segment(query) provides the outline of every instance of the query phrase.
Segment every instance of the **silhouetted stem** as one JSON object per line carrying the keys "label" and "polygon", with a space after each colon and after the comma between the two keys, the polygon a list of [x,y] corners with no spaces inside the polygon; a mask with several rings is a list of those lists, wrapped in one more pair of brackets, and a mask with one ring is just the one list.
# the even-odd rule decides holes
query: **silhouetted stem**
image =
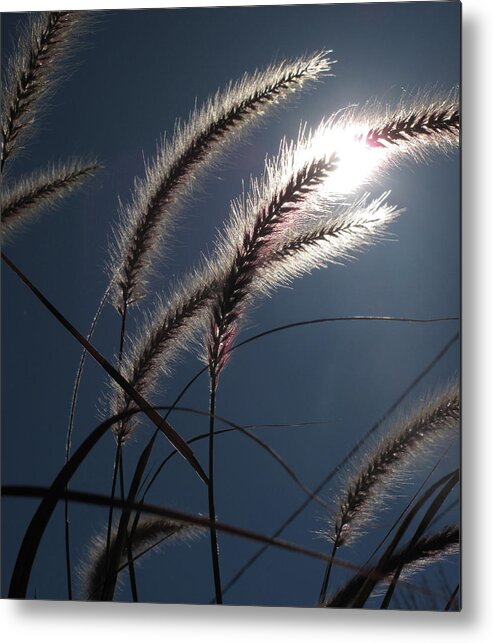
{"label": "silhouetted stem", "polygon": [[210,396],[209,442],[208,476],[209,480],[208,485],[208,502],[210,526],[210,536],[212,563],[213,568],[216,603],[222,605],[222,595],[220,574],[218,545],[217,541],[216,524],[215,499],[214,494],[214,443],[215,421],[215,410],[217,381],[215,373],[215,369],[211,369]]}

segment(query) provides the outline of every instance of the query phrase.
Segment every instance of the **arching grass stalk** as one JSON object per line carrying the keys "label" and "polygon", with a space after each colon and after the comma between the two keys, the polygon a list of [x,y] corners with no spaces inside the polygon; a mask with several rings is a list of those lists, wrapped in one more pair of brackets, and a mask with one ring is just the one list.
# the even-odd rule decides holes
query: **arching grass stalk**
{"label": "arching grass stalk", "polygon": [[222,602],[219,562],[219,556],[215,526],[214,471],[214,421],[218,378],[227,361],[227,351],[231,347],[242,312],[251,296],[256,276],[275,248],[279,234],[286,231],[300,213],[300,207],[304,199],[324,183],[337,166],[335,154],[326,154],[319,158],[314,158],[300,166],[291,147],[282,149],[281,157],[268,166],[264,179],[261,183],[253,182],[249,199],[234,204],[232,218],[221,260],[226,267],[224,279],[213,302],[210,318],[210,331],[207,342],[210,383],[209,466],[208,498],[212,560],[217,604]]}

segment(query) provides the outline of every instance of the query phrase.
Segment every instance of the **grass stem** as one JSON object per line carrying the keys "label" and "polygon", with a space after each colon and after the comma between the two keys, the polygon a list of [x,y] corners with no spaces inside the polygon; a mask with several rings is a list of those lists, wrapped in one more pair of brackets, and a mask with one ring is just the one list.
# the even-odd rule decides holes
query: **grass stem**
{"label": "grass stem", "polygon": [[219,560],[219,553],[217,540],[216,525],[215,499],[214,492],[214,444],[215,422],[215,414],[216,396],[217,380],[214,368],[211,368],[210,395],[209,441],[208,470],[209,475],[208,490],[208,503],[210,526],[210,536],[212,563],[213,569],[216,604],[223,604],[222,595]]}

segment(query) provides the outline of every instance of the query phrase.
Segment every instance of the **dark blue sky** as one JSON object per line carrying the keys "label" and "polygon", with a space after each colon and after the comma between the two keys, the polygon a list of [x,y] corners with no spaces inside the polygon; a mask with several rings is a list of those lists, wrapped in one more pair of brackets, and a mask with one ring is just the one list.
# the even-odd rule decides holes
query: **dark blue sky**
{"label": "dark blue sky", "polygon": [[[116,220],[119,195],[126,202],[135,176],[143,176],[143,158],[153,156],[157,139],[198,102],[231,80],[275,60],[321,49],[334,49],[334,75],[269,118],[209,174],[200,191],[184,210],[173,251],[155,283],[157,292],[165,290],[170,280],[186,272],[210,246],[228,211],[229,200],[241,192],[241,180],[260,173],[266,153],[275,152],[282,135],[295,136],[301,120],[316,126],[321,118],[344,106],[374,98],[391,102],[418,88],[451,87],[459,82],[459,3],[433,2],[99,12],[77,55],[78,67],[57,91],[35,138],[12,168],[10,179],[67,156],[97,155],[105,168],[79,192],[16,239],[5,251],[82,333],[86,331],[106,283],[104,268],[112,225]],[[315,486],[456,332],[456,323],[429,326],[352,323],[299,329],[272,336],[237,352],[224,374],[218,396],[218,413],[240,424],[281,423],[327,420],[326,426],[272,430],[261,433],[309,486]],[[250,315],[242,337],[291,321],[338,315],[385,315],[431,317],[459,315],[459,154],[392,170],[372,191],[392,190],[390,200],[407,211],[392,227],[393,239],[370,249],[350,263],[314,273],[260,303]],[[2,482],[49,485],[62,463],[71,390],[80,348],[8,270],[2,270]],[[265,533],[273,532],[304,496],[266,455],[240,435],[228,435],[217,442],[217,508],[220,519]],[[270,550],[226,596],[227,602],[267,605],[312,605],[317,596],[324,566],[315,561]],[[206,603],[212,595],[208,542],[206,538],[190,547],[175,546],[145,560],[139,569],[140,600]],[[29,591],[41,598],[65,598],[62,511],[54,516],[38,556]],[[191,511],[206,513],[206,493],[183,460],[176,458],[164,473],[149,500]],[[5,500],[2,527],[2,579],[4,595],[17,549],[35,502]],[[106,380],[98,367],[89,362],[82,388],[74,441],[77,445],[98,422]],[[114,443],[107,437],[74,481],[74,487],[109,492]],[[91,537],[104,525],[105,512],[88,507],[73,508],[74,560],[79,560]],[[327,548],[314,534],[323,524],[322,508],[310,506],[283,536],[311,547]],[[410,397],[410,403],[459,372],[459,351],[457,343]],[[228,579],[256,547],[236,539],[220,538],[223,578]],[[93,343],[109,358],[117,349],[118,317],[107,308]],[[189,354],[155,400],[166,405],[201,364]],[[7,56],[25,15],[2,14],[2,57]],[[206,429],[204,419],[176,414],[172,423],[186,438]],[[207,380],[198,382],[183,403],[204,410],[207,406]],[[144,442],[143,434],[127,447],[129,472]],[[163,441],[155,452],[155,462],[170,450]],[[340,555],[361,562],[361,548]],[[202,462],[206,460],[204,442],[195,448]],[[328,500],[339,485],[336,481],[323,493]],[[136,312],[129,326],[132,332],[141,317]],[[458,454],[454,451],[446,467],[451,468]],[[119,596],[129,599],[126,587]]]}

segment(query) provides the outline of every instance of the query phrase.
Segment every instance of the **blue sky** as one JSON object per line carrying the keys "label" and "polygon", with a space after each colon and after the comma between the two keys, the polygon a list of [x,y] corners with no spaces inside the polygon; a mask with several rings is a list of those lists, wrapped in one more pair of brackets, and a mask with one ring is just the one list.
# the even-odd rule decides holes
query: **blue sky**
{"label": "blue sky", "polygon": [[[87,328],[106,284],[105,264],[112,225],[117,219],[118,197],[128,200],[134,177],[143,175],[143,158],[152,156],[159,137],[218,87],[271,61],[326,48],[335,50],[335,75],[270,117],[211,172],[183,213],[174,248],[154,284],[158,293],[190,268],[211,245],[228,212],[229,200],[241,192],[242,180],[260,174],[265,154],[275,152],[282,135],[295,136],[301,120],[313,125],[339,108],[376,97],[389,103],[418,88],[451,87],[459,82],[459,3],[430,2],[212,9],[101,12],[84,38],[76,69],[59,88],[30,147],[12,168],[10,179],[66,156],[97,155],[105,168],[75,196],[33,226],[6,249],[13,260],[83,333]],[[457,331],[455,322],[429,326],[355,323],[311,327],[282,333],[239,350],[224,373],[218,396],[218,413],[240,424],[328,421],[324,426],[271,430],[262,434],[309,486],[315,486]],[[373,189],[375,195],[391,188],[391,201],[407,211],[392,227],[393,238],[361,254],[355,262],[317,272],[276,293],[251,311],[242,337],[288,322],[338,315],[385,315],[430,317],[460,314],[459,154],[392,170]],[[2,271],[2,482],[48,485],[63,462],[66,423],[79,348],[11,273]],[[217,506],[219,519],[270,534],[303,499],[303,495],[264,453],[237,434],[217,440]],[[313,605],[324,569],[321,563],[270,550],[227,595],[227,603],[269,605]],[[141,599],[156,602],[207,602],[213,594],[207,538],[189,547],[175,546],[145,560],[139,569]],[[30,596],[59,599],[65,596],[62,514],[57,512],[40,550],[30,586]],[[205,491],[184,462],[177,458],[160,478],[150,500],[190,511],[206,513]],[[5,500],[2,529],[4,595],[17,549],[35,502]],[[98,367],[88,363],[82,389],[74,440],[76,444],[99,422],[106,380]],[[113,449],[109,436],[74,481],[74,487],[109,492]],[[73,508],[73,559],[80,560],[92,536],[104,526],[105,513],[88,506]],[[325,524],[322,509],[311,506],[283,535],[288,539],[325,550],[327,545],[314,534]],[[459,349],[457,343],[410,397],[410,403],[459,372]],[[227,580],[256,547],[233,538],[221,538],[223,579]],[[111,358],[117,350],[118,318],[108,307],[93,342],[104,355]],[[155,400],[166,405],[201,364],[188,354]],[[2,14],[2,56],[6,56],[24,15]],[[186,438],[205,430],[204,419],[176,414],[173,424]],[[207,380],[201,379],[186,398],[187,406],[207,408]],[[144,435],[128,446],[128,472],[144,443]],[[155,452],[156,462],[170,450],[164,441]],[[338,487],[336,480],[323,491],[327,500]],[[131,333],[139,326],[139,313],[130,320]],[[206,457],[205,443],[195,449],[203,462]],[[344,556],[357,561],[362,552],[355,549]],[[127,587],[118,596],[129,600]],[[456,450],[447,465],[453,468]]]}

